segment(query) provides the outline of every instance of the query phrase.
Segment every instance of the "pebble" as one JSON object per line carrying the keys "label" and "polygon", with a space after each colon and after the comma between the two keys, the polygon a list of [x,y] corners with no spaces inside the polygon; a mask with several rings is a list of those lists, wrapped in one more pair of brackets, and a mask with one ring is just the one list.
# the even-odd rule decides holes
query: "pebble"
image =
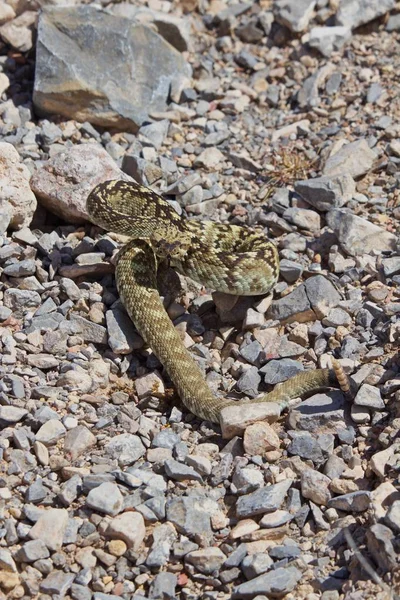
{"label": "pebble", "polygon": [[272,512],[280,508],[289,489],[293,482],[290,479],[273,485],[261,488],[250,494],[242,496],[238,499],[236,506],[236,512],[238,517],[243,517],[245,518],[261,514]]}
{"label": "pebble", "polygon": [[86,504],[91,508],[102,513],[112,516],[116,516],[122,510],[123,502],[123,498],[118,486],[112,483],[105,482],[90,491],[86,499]]}

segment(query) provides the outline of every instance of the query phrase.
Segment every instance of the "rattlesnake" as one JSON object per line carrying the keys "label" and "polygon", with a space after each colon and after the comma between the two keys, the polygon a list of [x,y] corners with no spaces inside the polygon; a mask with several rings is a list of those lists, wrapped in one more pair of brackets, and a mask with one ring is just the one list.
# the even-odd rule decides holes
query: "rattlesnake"
{"label": "rattlesnake", "polygon": [[[171,205],[152,190],[134,182],[114,180],[96,185],[87,199],[87,211],[92,221],[103,228],[132,238],[121,250],[118,256],[116,268],[117,287],[123,303],[138,331],[166,369],[184,404],[195,416],[219,424],[222,408],[242,405],[245,414],[246,401],[229,400],[215,396],[210,390],[198,365],[187,350],[172,323],[159,296],[156,280],[158,264],[165,259],[179,272],[215,290],[236,295],[264,295],[275,286],[279,273],[279,260],[276,247],[263,235],[238,226],[188,220],[178,214]],[[303,372],[277,387],[271,392],[250,400],[254,403],[274,401],[285,407],[290,399],[323,387],[336,386],[338,382],[345,392],[348,388],[347,378],[335,360],[332,369],[320,369]]]}

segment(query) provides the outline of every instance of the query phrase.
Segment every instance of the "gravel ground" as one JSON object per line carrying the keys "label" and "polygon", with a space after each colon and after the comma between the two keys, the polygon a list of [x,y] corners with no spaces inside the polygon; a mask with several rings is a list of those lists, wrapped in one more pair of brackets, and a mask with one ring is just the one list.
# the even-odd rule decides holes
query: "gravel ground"
{"label": "gravel ground", "polygon": [[[0,598],[98,600],[224,600],[233,599],[382,600],[399,598],[400,504],[400,364],[398,351],[400,336],[400,5],[391,0],[286,0],[246,3],[194,0],[47,6],[47,2],[0,1]],[[227,423],[223,430],[184,411],[156,357],[135,330],[118,298],[114,277],[114,259],[122,240],[88,223],[84,200],[95,184],[113,178],[133,179],[152,187],[190,217],[254,227],[277,242],[282,272],[272,297],[233,299],[166,272],[160,284],[169,315],[215,392],[251,398],[304,370],[327,365],[333,354],[351,378],[356,394],[350,403],[338,389],[294,402],[287,414]]]}

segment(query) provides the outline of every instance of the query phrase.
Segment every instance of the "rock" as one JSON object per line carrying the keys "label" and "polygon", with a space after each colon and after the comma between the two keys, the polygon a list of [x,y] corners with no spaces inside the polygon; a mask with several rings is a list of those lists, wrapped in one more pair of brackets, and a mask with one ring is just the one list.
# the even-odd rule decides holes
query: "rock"
{"label": "rock", "polygon": [[327,476],[312,469],[305,469],[301,475],[301,492],[304,497],[310,499],[316,504],[325,506],[331,498],[331,494],[328,488],[331,482],[331,481]]}
{"label": "rock", "polygon": [[273,402],[256,404],[249,402],[247,403],[238,403],[238,406],[233,405],[222,409],[220,415],[220,423],[223,439],[230,439],[241,434],[250,424],[265,420],[270,423],[277,421],[280,417],[281,411],[279,404]]}
{"label": "rock", "polygon": [[385,522],[396,534],[400,533],[400,500],[396,500],[390,507],[385,517]]}
{"label": "rock", "polygon": [[304,371],[304,367],[301,362],[290,359],[282,359],[278,360],[270,360],[265,366],[260,369],[260,373],[264,373],[264,380],[266,384],[275,385],[285,381]]}
{"label": "rock", "polygon": [[211,520],[210,501],[192,494],[186,497],[173,497],[167,500],[166,511],[167,520],[174,524],[179,531],[189,537],[200,535],[210,538],[211,534]]}
{"label": "rock", "polygon": [[107,455],[114,459],[117,459],[120,466],[126,466],[135,462],[144,455],[146,450],[139,437],[132,434],[127,433],[115,436],[109,441],[105,447],[105,451]]}
{"label": "rock", "polygon": [[31,175],[27,167],[20,161],[20,157],[14,146],[5,142],[0,142],[0,213],[9,212],[9,223],[11,228],[19,230],[30,225],[37,205],[36,197],[30,188],[29,183]]}
{"label": "rock", "polygon": [[75,578],[75,574],[71,573],[66,573],[62,571],[58,570],[53,570],[40,584],[40,591],[44,594],[52,595],[56,595],[60,597],[64,597],[68,591],[72,584]]}
{"label": "rock", "polygon": [[96,438],[93,434],[87,427],[80,425],[67,432],[64,442],[64,452],[68,453],[73,461],[85,453],[90,448],[96,444]]}
{"label": "rock", "polygon": [[20,15],[11,21],[9,21],[0,27],[0,36],[5,43],[10,45],[16,50],[22,52],[26,52],[32,49],[33,43],[33,31],[36,23],[37,17],[36,11],[24,10]]}
{"label": "rock", "polygon": [[159,11],[153,11],[153,21],[157,28],[159,34],[170,44],[180,52],[184,52],[190,50],[191,46],[191,22],[188,16],[182,18]]}
{"label": "rock", "polygon": [[188,553],[185,557],[185,562],[194,566],[197,571],[207,575],[212,575],[214,571],[218,571],[226,559],[226,555],[217,547],[210,547]]}
{"label": "rock", "polygon": [[91,190],[99,183],[112,179],[120,179],[131,181],[131,178],[118,169],[111,157],[100,145],[93,143],[88,144],[75,145],[63,152],[57,154],[36,171],[31,180],[31,187],[42,205],[47,209],[70,223],[84,223],[89,219],[86,210],[86,200]]}
{"label": "rock", "polygon": [[57,380],[56,385],[69,391],[78,391],[78,390],[82,393],[86,393],[90,391],[93,385],[92,378],[85,372],[81,372],[79,369],[67,371],[60,376]]}
{"label": "rock", "polygon": [[18,562],[24,562],[29,563],[34,562],[37,560],[49,558],[50,554],[47,547],[41,539],[36,539],[29,541],[25,542],[20,549],[16,553],[15,557]]}
{"label": "rock", "polygon": [[367,531],[366,535],[368,552],[370,552],[378,566],[386,573],[391,571],[391,569],[395,569],[398,564],[397,559],[397,554],[393,546],[392,539],[394,542],[394,535],[390,529],[384,525],[378,523],[371,526]]}
{"label": "rock", "polygon": [[295,456],[306,459],[311,460],[318,465],[322,463],[324,459],[321,447],[317,440],[307,432],[303,434],[302,433],[296,434],[287,449],[288,453]]}
{"label": "rock", "polygon": [[379,410],[385,408],[385,404],[382,399],[381,394],[379,389],[371,385],[367,384],[363,384],[358,391],[354,399],[354,404],[371,408]]}
{"label": "rock", "polygon": [[255,599],[258,594],[276,598],[280,598],[291,592],[302,577],[302,572],[298,569],[294,567],[277,568],[238,586],[233,590],[232,598],[238,600]]}
{"label": "rock", "polygon": [[328,211],[334,208],[340,208],[351,200],[356,190],[354,179],[349,173],[343,173],[331,176],[324,176],[302,181],[295,182],[295,191],[305,200],[320,211]]}
{"label": "rock", "polygon": [[218,148],[213,147],[211,148],[207,148],[201,152],[201,154],[196,158],[195,163],[195,167],[203,167],[207,169],[212,169],[218,167],[224,159],[224,155],[222,153]]}
{"label": "rock", "polygon": [[371,492],[362,490],[353,492],[332,498],[328,503],[328,507],[333,508],[347,512],[365,512],[370,507],[371,501]]}
{"label": "rock", "polygon": [[328,157],[323,170],[324,175],[332,176],[335,175],[341,175],[345,173],[349,174],[351,177],[356,178],[368,173],[377,157],[374,151],[370,149],[366,140],[365,138],[344,145],[336,152]]}
{"label": "rock", "polygon": [[327,224],[333,230],[337,237],[342,248],[351,256],[357,256],[365,254],[369,254],[375,251],[385,252],[395,250],[397,239],[395,235],[370,222],[363,218],[352,214],[342,209],[336,209],[327,212]]}
{"label": "rock", "polygon": [[66,434],[66,430],[63,424],[59,420],[55,419],[51,419],[42,425],[36,434],[36,441],[43,443],[46,446],[50,446],[54,445]]}
{"label": "rock", "polygon": [[337,24],[345,26],[354,29],[375,19],[389,12],[395,6],[395,0],[341,0],[335,19]]}
{"label": "rock", "polygon": [[68,513],[66,509],[55,509],[51,508],[43,512],[42,514],[34,525],[29,531],[29,537],[35,540],[41,540],[47,547],[51,551],[56,551],[60,549],[63,542],[64,534],[66,530],[68,522]]}
{"label": "rock", "polygon": [[145,523],[142,515],[138,512],[125,512],[113,518],[108,525],[106,532],[107,537],[125,542],[128,547],[134,551],[137,551],[140,547],[146,534]]}
{"label": "rock", "polygon": [[289,424],[292,429],[296,429],[320,433],[324,431],[330,432],[346,428],[344,412],[345,404],[345,399],[343,395],[339,390],[333,392],[317,394],[307,399],[289,413]]}
{"label": "rock", "polygon": [[280,446],[280,440],[276,431],[266,422],[256,422],[246,428],[244,435],[243,442],[244,448],[246,453],[252,456],[258,455],[263,456],[268,452],[278,449]]}
{"label": "rock", "polygon": [[289,28],[293,32],[298,33],[304,31],[307,27],[312,16],[316,2],[315,0],[301,0],[297,2],[294,0],[276,0],[274,10],[277,21]]}
{"label": "rock", "polygon": [[[144,25],[100,11],[90,6],[59,7],[45,7],[39,19],[36,59],[36,69],[33,98],[36,111],[43,113],[54,113],[106,127],[111,127],[134,132],[148,119],[150,113],[165,110],[171,86],[172,95],[184,86],[190,76],[190,68],[180,54],[159,35]],[[87,23],[83,29],[80,23]],[[136,94],[131,94],[133,88]]]}
{"label": "rock", "polygon": [[164,467],[166,474],[168,477],[177,481],[188,481],[186,480],[202,481],[201,475],[195,471],[192,467],[185,465],[173,459],[169,459],[164,462]]}
{"label": "rock", "polygon": [[17,423],[26,417],[28,411],[24,409],[14,406],[0,406],[0,423],[2,427],[6,427]]}
{"label": "rock", "polygon": [[323,56],[328,58],[332,53],[340,50],[351,37],[351,29],[346,26],[334,26],[332,27],[315,27],[311,29],[308,42],[310,46],[319,50]]}
{"label": "rock", "polygon": [[175,592],[178,581],[177,575],[169,572],[159,572],[154,578],[151,584],[149,591],[149,600],[174,600],[176,596]]}
{"label": "rock", "polygon": [[[0,548],[0,569],[10,572],[17,572],[17,567],[13,558],[9,550],[2,548]],[[225,559],[225,554],[224,557]]]}
{"label": "rock", "polygon": [[289,479],[273,485],[261,488],[250,494],[240,497],[237,502],[236,511],[238,517],[250,517],[255,515],[273,512],[281,507],[287,492],[294,481]]}
{"label": "rock", "polygon": [[109,482],[105,482],[91,490],[88,495],[86,501],[87,506],[95,510],[108,515],[114,516],[121,512],[123,504],[123,497],[116,484]]}

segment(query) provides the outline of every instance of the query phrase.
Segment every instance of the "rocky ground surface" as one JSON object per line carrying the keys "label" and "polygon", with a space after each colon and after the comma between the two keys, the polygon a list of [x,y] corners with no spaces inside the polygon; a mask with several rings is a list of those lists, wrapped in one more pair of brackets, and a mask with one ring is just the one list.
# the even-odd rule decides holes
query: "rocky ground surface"
{"label": "rocky ground surface", "polygon": [[[156,1],[91,5],[48,6],[46,1],[0,1],[0,458],[0,598],[89,600],[196,599],[385,600],[400,595],[399,566],[400,534],[400,382],[398,350],[400,337],[400,257],[398,235],[400,216],[400,5],[391,0],[288,0],[236,3],[219,0]],[[251,398],[300,371],[328,364],[330,354],[338,358],[358,390],[352,403],[336,390],[294,403],[288,415],[251,424],[229,423],[229,438],[223,438],[219,427],[198,420],[181,407],[159,362],[135,330],[117,297],[113,261],[121,241],[88,223],[84,200],[95,183],[112,178],[133,178],[156,189],[191,217],[255,227],[276,241],[281,259],[281,277],[272,297],[233,299],[181,279],[177,296],[164,295],[169,315],[215,391],[241,393]]]}

